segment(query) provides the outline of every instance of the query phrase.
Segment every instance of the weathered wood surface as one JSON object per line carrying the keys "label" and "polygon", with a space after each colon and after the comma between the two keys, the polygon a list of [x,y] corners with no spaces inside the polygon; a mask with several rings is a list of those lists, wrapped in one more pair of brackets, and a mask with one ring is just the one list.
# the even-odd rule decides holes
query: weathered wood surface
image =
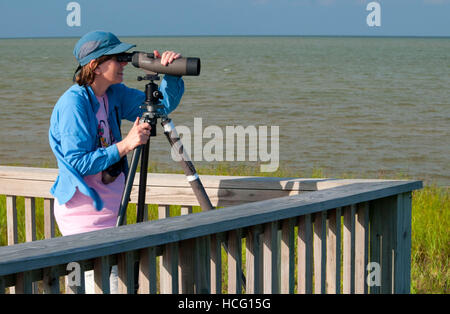
{"label": "weathered wood surface", "polygon": [[[313,191],[331,188],[355,183],[386,182],[386,180],[371,180],[359,179],[355,180],[335,179],[277,178],[273,177],[229,176],[199,175],[213,206],[227,206],[293,195],[306,191]],[[0,166],[0,194],[33,197],[43,197],[49,199],[53,198],[49,191],[54,183],[58,173],[58,169]],[[172,174],[150,173],[147,177],[147,187],[146,201],[150,204],[165,204],[191,206],[199,205],[184,174]],[[137,203],[139,180],[140,174],[136,174],[130,198],[132,203]]]}
{"label": "weathered wood surface", "polygon": [[[60,265],[75,261],[79,261],[151,247],[165,245],[183,240],[264,224],[332,209],[384,198],[410,192],[423,186],[421,181],[382,181],[378,182],[352,184],[324,190],[305,193],[293,196],[228,207],[223,209],[175,217],[154,221],[108,229],[82,234],[20,244],[0,248],[0,275],[4,275]],[[125,282],[126,272],[120,272],[125,286],[130,286],[129,282]],[[278,289],[277,283],[272,281],[272,288]],[[408,232],[408,225],[400,227]],[[178,281],[172,280],[173,285],[178,285]],[[399,232],[397,238],[404,236]],[[404,277],[408,271],[403,271]]]}

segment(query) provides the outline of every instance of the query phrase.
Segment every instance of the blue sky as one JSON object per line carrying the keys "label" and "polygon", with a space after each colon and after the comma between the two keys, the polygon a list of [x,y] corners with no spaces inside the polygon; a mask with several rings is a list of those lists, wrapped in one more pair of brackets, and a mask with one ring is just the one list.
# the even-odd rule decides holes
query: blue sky
{"label": "blue sky", "polygon": [[21,0],[0,0],[0,38],[19,37],[29,37],[80,36],[89,31],[99,29],[111,31],[120,36],[212,35],[332,35],[355,36],[450,36],[450,0],[378,0],[381,10],[381,26],[369,27],[365,21],[370,12],[366,10],[367,4],[375,1],[365,0],[174,0],[169,1],[141,0],[77,0],[80,6],[80,26],[68,26],[66,20],[70,12],[65,9],[70,0],[43,0],[39,1]]}

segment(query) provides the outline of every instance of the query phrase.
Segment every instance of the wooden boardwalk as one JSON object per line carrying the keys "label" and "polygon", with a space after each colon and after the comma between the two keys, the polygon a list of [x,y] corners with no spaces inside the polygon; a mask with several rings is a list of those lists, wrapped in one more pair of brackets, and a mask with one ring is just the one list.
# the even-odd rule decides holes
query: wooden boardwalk
{"label": "wooden boardwalk", "polygon": [[[109,293],[109,272],[112,265],[118,265],[120,293],[134,293],[135,263],[139,265],[139,293],[410,293],[411,215],[411,191],[422,188],[421,181],[355,180],[200,176],[213,205],[225,207],[215,210],[192,214],[192,207],[198,204],[183,175],[149,174],[146,200],[151,204],[158,204],[160,219],[136,224],[71,236],[54,238],[53,199],[48,192],[57,174],[55,169],[0,167],[0,194],[6,195],[8,246],[0,247],[0,292],[35,293],[34,283],[40,281],[45,292],[58,293],[65,288],[66,292],[84,293],[84,285],[61,288],[58,278],[68,274],[67,265],[76,261],[81,267],[81,272],[94,269],[97,293]],[[16,200],[19,195],[25,198],[25,221],[26,243],[17,243],[17,211]],[[44,198],[44,218],[45,240],[36,241],[35,197]],[[368,265],[379,265],[379,285],[368,285]],[[182,216],[168,217],[169,205],[182,205]],[[222,249],[223,243],[228,247],[226,274]],[[137,180],[130,199],[137,201]],[[244,286],[242,272],[246,273]]]}

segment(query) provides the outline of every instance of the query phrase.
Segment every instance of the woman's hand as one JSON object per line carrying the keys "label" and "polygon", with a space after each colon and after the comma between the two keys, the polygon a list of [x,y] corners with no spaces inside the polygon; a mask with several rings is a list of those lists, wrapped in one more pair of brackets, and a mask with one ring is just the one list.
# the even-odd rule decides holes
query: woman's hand
{"label": "woman's hand", "polygon": [[173,51],[164,51],[162,55],[156,50],[154,50],[154,54],[156,58],[161,58],[161,64],[165,66],[166,66],[174,61],[173,60],[177,59],[181,57],[181,54]]}
{"label": "woman's hand", "polygon": [[151,128],[150,124],[146,122],[144,123],[139,123],[140,118],[138,116],[127,136],[121,141],[116,144],[119,151],[120,158],[122,157],[131,151],[135,148],[141,145],[146,144],[150,136],[150,132]]}

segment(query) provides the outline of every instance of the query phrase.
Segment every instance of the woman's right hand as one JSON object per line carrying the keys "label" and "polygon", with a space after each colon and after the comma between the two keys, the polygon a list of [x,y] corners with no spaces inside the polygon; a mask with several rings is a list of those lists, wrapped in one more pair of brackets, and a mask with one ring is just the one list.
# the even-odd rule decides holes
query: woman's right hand
{"label": "woman's right hand", "polygon": [[119,151],[120,158],[124,156],[135,148],[141,145],[146,144],[149,138],[150,134],[151,127],[149,123],[145,122],[143,123],[139,123],[140,119],[138,116],[131,129],[126,137],[121,141],[116,144]]}

